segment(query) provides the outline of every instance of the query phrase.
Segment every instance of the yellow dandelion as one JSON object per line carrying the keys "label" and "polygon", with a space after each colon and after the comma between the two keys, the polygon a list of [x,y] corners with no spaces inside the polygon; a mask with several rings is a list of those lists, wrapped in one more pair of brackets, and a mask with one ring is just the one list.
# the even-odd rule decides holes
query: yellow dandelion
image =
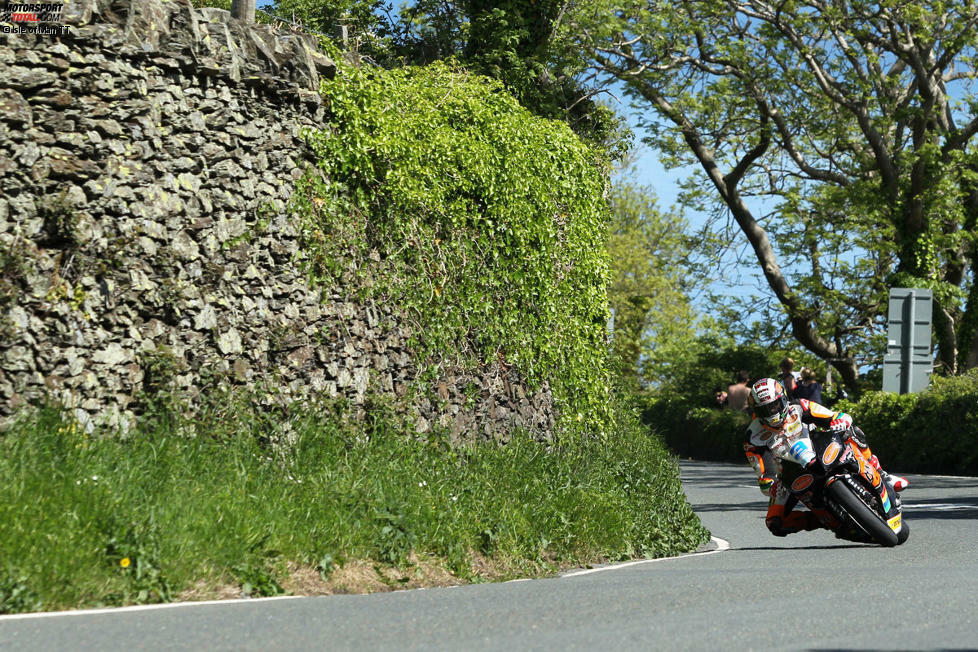
{"label": "yellow dandelion", "polygon": [[127,568],[131,565],[131,561],[129,557],[125,557],[120,560],[120,566],[123,568]]}

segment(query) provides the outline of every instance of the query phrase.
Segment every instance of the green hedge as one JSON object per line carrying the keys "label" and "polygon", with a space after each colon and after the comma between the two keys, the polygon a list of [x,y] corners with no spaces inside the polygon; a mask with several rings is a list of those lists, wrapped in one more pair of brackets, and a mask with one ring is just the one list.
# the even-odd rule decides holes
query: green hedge
{"label": "green hedge", "polygon": [[853,415],[857,424],[866,432],[873,450],[888,468],[906,472],[978,475],[978,369],[967,374],[951,378],[934,377],[930,389],[919,393],[901,395],[883,392],[867,392],[857,403],[843,402],[836,406]]}
{"label": "green hedge", "polygon": [[750,420],[747,414],[732,410],[696,406],[675,398],[663,398],[648,402],[643,413],[643,420],[651,429],[660,433],[669,447],[680,456],[700,459],[733,462],[746,462],[743,451],[744,433]]}

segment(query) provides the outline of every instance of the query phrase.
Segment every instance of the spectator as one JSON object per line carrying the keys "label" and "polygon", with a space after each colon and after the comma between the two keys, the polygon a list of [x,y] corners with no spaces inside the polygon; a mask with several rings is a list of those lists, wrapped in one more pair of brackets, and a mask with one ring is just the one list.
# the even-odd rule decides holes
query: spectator
{"label": "spectator", "polygon": [[801,380],[798,384],[795,390],[795,398],[803,399],[807,399],[819,404],[823,404],[822,393],[822,386],[817,382],[815,372],[811,369],[806,367],[801,369]]}
{"label": "spectator", "polygon": [[714,390],[714,398],[716,406],[720,409],[723,409],[727,405],[728,397],[727,392],[723,390],[721,386],[717,386]]}
{"label": "spectator", "polygon": [[793,371],[794,361],[789,357],[785,357],[780,364],[781,372],[778,379],[782,385],[789,400],[795,398],[795,390],[798,383],[799,375]]}
{"label": "spectator", "polygon": [[739,370],[736,375],[734,384],[730,385],[727,390],[727,405],[732,409],[739,411],[747,411],[748,405],[748,398],[750,390],[749,383],[751,378],[746,370]]}

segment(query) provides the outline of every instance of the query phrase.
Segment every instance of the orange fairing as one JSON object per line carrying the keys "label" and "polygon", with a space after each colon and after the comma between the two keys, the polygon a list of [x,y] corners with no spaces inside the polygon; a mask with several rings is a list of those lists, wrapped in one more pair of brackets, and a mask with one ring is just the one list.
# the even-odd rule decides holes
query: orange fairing
{"label": "orange fairing", "polygon": [[858,448],[855,443],[849,440],[848,444],[853,450],[854,456],[859,465],[859,472],[876,487],[880,487],[881,477]]}

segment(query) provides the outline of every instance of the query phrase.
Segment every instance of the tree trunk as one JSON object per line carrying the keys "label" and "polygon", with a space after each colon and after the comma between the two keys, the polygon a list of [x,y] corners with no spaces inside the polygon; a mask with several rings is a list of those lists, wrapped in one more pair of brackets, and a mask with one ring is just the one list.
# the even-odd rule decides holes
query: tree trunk
{"label": "tree trunk", "polygon": [[[833,366],[838,370],[849,393],[855,397],[859,395],[858,374],[855,362],[850,355],[840,350],[838,346],[819,335],[806,313],[806,309],[792,290],[780,269],[772,246],[766,232],[755,219],[736,189],[736,184],[739,179],[735,174],[721,176],[712,154],[704,145],[695,130],[680,120],[676,123],[682,130],[685,139],[718,191],[754,250],[768,284],[788,313],[793,335],[798,342],[822,359],[832,360]],[[749,161],[745,158],[736,168],[743,169]],[[753,152],[753,156],[759,156],[761,152]]]}

